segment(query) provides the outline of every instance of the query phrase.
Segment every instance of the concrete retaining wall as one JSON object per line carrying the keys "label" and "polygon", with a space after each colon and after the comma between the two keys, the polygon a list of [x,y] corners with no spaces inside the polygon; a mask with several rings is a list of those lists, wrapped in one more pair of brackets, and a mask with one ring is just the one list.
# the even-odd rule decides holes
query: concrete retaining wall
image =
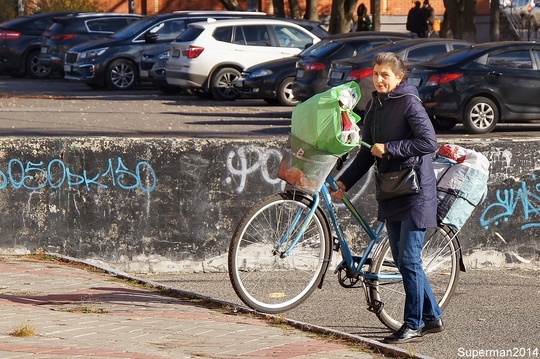
{"label": "concrete retaining wall", "polygon": [[[108,264],[118,269],[133,272],[192,271],[226,271],[226,251],[233,228],[247,208],[257,200],[284,188],[283,181],[274,178],[281,156],[282,140],[235,140],[106,138],[2,138],[1,142],[0,167],[0,246],[3,251],[20,253],[43,250]],[[539,161],[539,143],[506,141],[461,143],[464,147],[474,148],[485,154],[492,163],[488,197],[476,210],[462,230],[461,238],[469,267],[488,266],[518,266],[535,269],[540,268],[540,246],[538,242],[540,227]],[[368,175],[355,189],[354,203],[365,209],[370,219],[375,217],[375,204],[371,182]],[[357,232],[352,225],[348,233]]]}

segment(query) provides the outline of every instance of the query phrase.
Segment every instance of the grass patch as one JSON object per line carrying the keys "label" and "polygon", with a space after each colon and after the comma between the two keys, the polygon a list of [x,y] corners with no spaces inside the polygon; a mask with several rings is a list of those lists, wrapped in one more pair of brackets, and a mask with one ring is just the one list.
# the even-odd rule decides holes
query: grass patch
{"label": "grass patch", "polygon": [[28,337],[36,335],[35,327],[29,324],[24,324],[16,328],[11,332],[9,334],[10,336],[17,337]]}

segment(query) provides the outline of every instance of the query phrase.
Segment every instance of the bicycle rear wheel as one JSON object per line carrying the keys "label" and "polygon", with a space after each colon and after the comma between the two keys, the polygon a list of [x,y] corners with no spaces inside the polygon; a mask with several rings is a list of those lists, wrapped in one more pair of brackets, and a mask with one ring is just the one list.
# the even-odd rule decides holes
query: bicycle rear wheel
{"label": "bicycle rear wheel", "polygon": [[[422,255],[423,267],[440,307],[444,308],[448,303],[456,287],[459,278],[461,253],[458,239],[454,230],[446,226],[440,226],[426,231]],[[381,322],[391,329],[396,330],[400,328],[403,322],[403,314],[405,299],[405,294],[401,280],[381,280],[371,282],[370,289],[371,299],[382,305],[377,315]],[[399,272],[392,257],[388,237],[381,244],[370,267],[370,271],[379,275],[389,274]]]}
{"label": "bicycle rear wheel", "polygon": [[[228,256],[229,275],[233,288],[241,300],[252,309],[270,314],[281,313],[297,306],[307,299],[321,281],[328,267],[331,254],[331,239],[329,225],[321,209],[317,208],[315,214],[291,252],[285,255],[282,253],[289,248],[292,240],[301,229],[302,223],[312,204],[312,200],[301,194],[288,192],[272,195],[254,205],[242,218],[231,239]],[[295,228],[291,228],[291,223],[296,216],[301,216]],[[290,229],[290,235],[285,235]],[[286,242],[281,239],[287,237]]]}

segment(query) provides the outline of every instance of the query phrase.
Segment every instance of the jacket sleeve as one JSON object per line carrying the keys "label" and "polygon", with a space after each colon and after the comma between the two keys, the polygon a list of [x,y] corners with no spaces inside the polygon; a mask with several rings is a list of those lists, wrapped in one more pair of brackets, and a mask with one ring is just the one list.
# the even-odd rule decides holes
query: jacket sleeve
{"label": "jacket sleeve", "polygon": [[419,98],[413,95],[405,97],[407,102],[404,108],[404,116],[412,132],[412,137],[405,139],[393,141],[386,143],[386,148],[389,154],[394,158],[406,158],[426,155],[435,152],[438,147],[436,134],[432,124]]}

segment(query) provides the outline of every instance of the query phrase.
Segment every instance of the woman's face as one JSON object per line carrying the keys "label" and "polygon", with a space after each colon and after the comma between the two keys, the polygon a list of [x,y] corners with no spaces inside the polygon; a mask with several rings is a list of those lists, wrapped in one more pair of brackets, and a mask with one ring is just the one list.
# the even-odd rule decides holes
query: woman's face
{"label": "woman's face", "polygon": [[376,91],[380,93],[388,93],[392,91],[401,81],[403,79],[403,75],[397,75],[392,71],[390,67],[383,65],[375,65],[373,71],[373,81]]}

